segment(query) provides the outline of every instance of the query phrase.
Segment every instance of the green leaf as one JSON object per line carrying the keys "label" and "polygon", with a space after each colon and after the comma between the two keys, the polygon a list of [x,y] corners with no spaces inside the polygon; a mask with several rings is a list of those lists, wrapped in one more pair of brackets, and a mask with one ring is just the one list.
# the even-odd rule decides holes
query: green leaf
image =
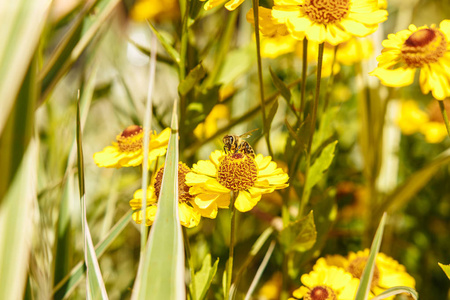
{"label": "green leaf", "polygon": [[212,266],[211,263],[211,256],[212,255],[208,254],[203,261],[202,267],[195,275],[194,282],[195,280],[196,292],[195,299],[201,300],[205,298],[209,288],[216,273],[219,261],[218,258]]}
{"label": "green leaf", "polygon": [[18,169],[0,206],[0,299],[22,299],[26,284],[26,275],[28,271],[28,261],[29,261],[33,232],[33,206],[37,206],[36,197],[38,150],[38,143],[31,139],[26,152]]}
{"label": "green leaf", "polygon": [[270,75],[271,73],[272,80],[275,86],[280,92],[280,93],[288,102],[289,103],[291,98],[291,94],[290,90],[286,85],[273,71],[271,67],[269,67]]}
{"label": "green leaf", "polygon": [[415,300],[419,298],[417,291],[410,287],[404,286],[400,286],[396,287],[393,287],[388,289],[376,296],[370,299],[373,300],[380,300],[397,295],[397,294],[406,293],[410,294]]}
{"label": "green leaf", "polygon": [[278,109],[278,100],[275,100],[275,101],[271,107],[268,115],[267,116],[265,130],[267,132],[269,132],[271,127],[272,122],[276,113]]}
{"label": "green leaf", "polygon": [[[86,270],[86,266],[84,261],[79,263],[70,271],[68,275],[55,286],[53,290],[54,299],[66,299],[69,297],[81,280]],[[102,241],[97,244],[95,248],[95,252],[97,257],[101,257],[107,249],[115,240],[126,227],[130,221],[133,211],[129,210],[110,230]]]}
{"label": "green leaf", "polygon": [[314,219],[313,210],[308,215],[301,219],[290,223],[281,231],[279,237],[280,243],[283,247],[286,254],[293,251],[304,252],[308,250],[313,247],[316,241],[317,235]]}
{"label": "green leaf", "polygon": [[310,150],[314,153],[319,147],[319,146],[333,135],[333,129],[332,131],[333,126],[333,122],[337,114],[339,107],[331,107],[321,116],[319,128],[315,134],[314,135],[312,146],[312,150]]}
{"label": "green leaf", "polygon": [[445,273],[450,280],[450,265],[446,265],[439,263],[438,264],[442,269]]}
{"label": "green leaf", "polygon": [[206,72],[201,63],[200,63],[190,71],[184,80],[180,82],[178,89],[179,94],[183,96],[184,96],[202,79],[203,79],[206,74]]}
{"label": "green leaf", "polygon": [[45,25],[51,2],[47,0],[38,0],[34,1],[20,0],[15,1],[0,1],[0,18],[2,21],[0,39],[0,97],[1,101],[0,118],[0,135],[1,135],[14,104],[17,96],[28,70],[41,36],[44,25]]}
{"label": "green leaf", "polygon": [[450,150],[446,150],[426,166],[412,174],[404,183],[399,186],[388,196],[384,200],[377,211],[376,216],[380,216],[384,211],[393,212],[403,206],[419,192],[428,182],[441,167],[450,163]]}
{"label": "green leaf", "polygon": [[167,52],[172,59],[178,64],[180,64],[180,55],[170,44],[170,43],[165,36],[158,32],[154,26],[148,21],[147,22],[148,24],[155,35],[163,47]]}
{"label": "green leaf", "polygon": [[323,174],[329,167],[333,161],[335,148],[338,141],[335,141],[324,148],[320,155],[315,161],[311,167],[308,173],[305,187],[306,191],[306,199],[308,199],[312,189],[320,180],[323,176]]}
{"label": "green leaf", "polygon": [[250,43],[253,45],[236,49],[227,53],[226,57],[215,84],[222,84],[226,85],[232,82],[240,76],[246,73],[256,63],[255,50],[253,43]]}
{"label": "green leaf", "polygon": [[382,239],[386,218],[386,212],[381,219],[380,223],[377,230],[371,246],[370,253],[367,262],[360,280],[360,282],[355,299],[356,300],[364,300],[368,299],[369,291],[370,293],[371,284],[375,267],[375,263],[377,254],[378,254]]}
{"label": "green leaf", "polygon": [[173,106],[173,111],[171,127],[172,131],[169,142],[163,177],[156,218],[151,228],[149,239],[144,259],[141,282],[134,291],[140,299],[148,299],[149,294],[155,299],[185,299],[184,262],[184,252],[181,227],[178,214],[178,138],[177,103],[175,102]]}

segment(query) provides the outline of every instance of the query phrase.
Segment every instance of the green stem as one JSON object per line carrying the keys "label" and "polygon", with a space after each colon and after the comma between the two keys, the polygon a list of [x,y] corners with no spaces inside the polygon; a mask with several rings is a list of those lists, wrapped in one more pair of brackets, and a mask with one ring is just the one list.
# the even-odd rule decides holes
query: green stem
{"label": "green stem", "polygon": [[303,41],[303,55],[302,60],[303,58],[302,65],[302,72],[301,93],[300,113],[301,114],[299,115],[304,117],[305,99],[306,86],[307,72],[307,67],[308,63],[307,59],[308,45],[308,40],[305,38]]}
{"label": "green stem", "polygon": [[191,299],[196,299],[196,295],[197,295],[196,291],[195,280],[195,272],[193,259],[191,253],[189,238],[187,233],[187,229],[183,226],[183,235],[185,247],[186,254],[186,258],[187,258],[190,271],[191,282],[189,292],[190,290]]}
{"label": "green stem", "polygon": [[334,71],[334,67],[336,62],[337,51],[338,49],[338,45],[336,45],[334,49],[334,53],[331,68],[331,73],[328,82],[325,96],[324,100],[324,104],[323,111],[325,112],[327,109],[329,102],[330,95],[331,93],[335,75]]}
{"label": "green stem", "polygon": [[[190,5],[189,4],[189,0],[186,0],[183,17],[182,22],[181,42],[180,49],[179,77],[180,83],[184,80],[186,76],[186,60],[188,44],[188,29],[189,9]],[[180,95],[180,123],[182,129],[185,121],[186,109],[186,95]]]}
{"label": "green stem", "polygon": [[440,109],[442,114],[447,131],[447,132],[450,138],[450,127],[448,118],[447,113],[445,107],[444,101],[437,100],[439,104]]}
{"label": "green stem", "polygon": [[305,206],[308,201],[309,195],[306,191],[307,181],[311,160],[311,151],[314,133],[315,133],[317,113],[320,91],[321,76],[323,57],[324,47],[323,43],[319,45],[318,58],[318,62],[316,82],[315,97],[312,110],[311,125],[310,131],[311,131],[310,137],[308,142],[308,146],[306,156],[306,162],[305,177],[304,186],[300,203],[298,218],[302,217]]}
{"label": "green stem", "polygon": [[232,279],[233,261],[234,254],[235,234],[235,228],[236,224],[235,219],[235,208],[234,203],[235,205],[236,196],[235,192],[230,192],[232,193],[231,198],[230,211],[231,209],[230,224],[230,235],[229,256],[227,270],[225,298],[223,299],[229,299]]}
{"label": "green stem", "polygon": [[264,96],[264,91],[262,71],[262,64],[260,44],[259,20],[259,0],[252,0],[254,20],[254,25],[256,42],[258,74],[260,94],[260,101],[262,117],[263,124],[264,128],[265,138],[269,154],[269,155],[273,157],[273,154],[270,142],[270,130],[267,130],[270,128],[270,124],[267,124]]}
{"label": "green stem", "polygon": [[288,288],[288,279],[289,281],[288,267],[289,255],[288,253],[284,253],[284,255],[282,265],[282,279],[283,277],[281,293],[280,298],[281,300],[285,300],[288,299],[289,295]]}

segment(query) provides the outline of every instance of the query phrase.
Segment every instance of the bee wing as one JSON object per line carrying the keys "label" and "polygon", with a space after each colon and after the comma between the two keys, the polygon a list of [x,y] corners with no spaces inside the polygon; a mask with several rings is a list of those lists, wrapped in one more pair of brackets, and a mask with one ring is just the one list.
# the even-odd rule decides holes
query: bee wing
{"label": "bee wing", "polygon": [[256,128],[256,129],[251,130],[245,133],[240,135],[239,137],[242,138],[249,138],[252,134],[253,132],[258,130],[260,128]]}

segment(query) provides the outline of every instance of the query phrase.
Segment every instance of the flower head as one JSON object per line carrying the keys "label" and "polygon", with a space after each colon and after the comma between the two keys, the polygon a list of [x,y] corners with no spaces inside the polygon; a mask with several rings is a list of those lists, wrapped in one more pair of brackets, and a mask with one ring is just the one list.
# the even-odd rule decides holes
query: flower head
{"label": "flower head", "polygon": [[376,0],[330,0],[326,1],[314,0],[275,0],[275,5],[272,10],[273,17],[282,23],[286,24],[289,31],[293,37],[300,40],[306,37],[308,40],[320,43],[327,42],[332,45],[336,45],[348,40],[353,36],[361,37],[366,36],[374,32],[378,28],[378,24],[387,19],[387,11],[379,9]]}
{"label": "flower head", "polygon": [[[193,202],[194,197],[189,194],[189,186],[186,185],[185,180],[186,175],[191,169],[181,162],[178,165],[178,204],[180,224],[188,228],[196,227],[199,223],[201,218],[201,214],[199,209]],[[146,225],[148,226],[152,225],[156,216],[157,208],[157,204],[160,193],[164,169],[165,168],[161,167],[152,181],[152,184],[148,187],[146,196],[147,200],[146,202],[147,206],[146,211]],[[142,205],[143,193],[141,188],[134,193],[133,199],[129,202],[131,207],[134,211],[132,217],[135,222],[139,224],[142,222]]]}
{"label": "flower head", "polygon": [[294,298],[290,299],[319,300],[347,300],[354,299],[359,284],[359,280],[355,278],[349,273],[335,266],[325,266],[315,269],[308,274],[304,274],[301,278],[302,286],[293,292]]}
{"label": "flower head", "polygon": [[174,0],[136,0],[130,11],[130,17],[134,20],[139,22],[144,21],[148,19],[154,19],[158,20],[167,19],[172,19],[178,16],[179,12],[178,1]]}
{"label": "flower head", "polygon": [[[94,154],[94,162],[100,167],[117,168],[135,166],[142,164],[143,158],[143,141],[144,133],[143,128],[137,125],[133,125],[128,127],[120,134],[116,138],[117,142],[114,142],[112,146],[107,146],[101,151]],[[170,135],[170,128],[167,128],[159,134],[153,133],[150,138],[149,153],[148,157],[150,162],[154,161],[157,157],[165,154],[166,152]]]}
{"label": "flower head", "polygon": [[426,94],[431,91],[434,98],[442,100],[450,96],[450,20],[445,20],[440,23],[440,29],[433,25],[429,27],[425,26],[417,28],[415,25],[410,25],[408,30],[403,30],[395,34],[388,35],[388,39],[383,41],[384,48],[381,55],[377,57],[378,63],[378,67],[370,74],[378,77],[383,85],[397,87],[407,86],[413,84],[416,69],[420,69],[420,77],[419,81],[422,92]]}
{"label": "flower head", "polygon": [[258,202],[261,198],[262,194],[270,193],[277,189],[281,189],[287,187],[288,175],[272,161],[270,156],[265,157],[261,154],[257,154],[255,158],[251,156],[241,152],[230,154],[226,154],[222,151],[217,150],[210,154],[210,160],[202,160],[193,165],[192,171],[186,175],[186,183],[191,187],[189,192],[195,196],[195,204],[206,211],[210,212],[211,216],[216,216],[218,208],[228,208],[230,201],[230,192],[238,193],[235,203],[235,206],[239,211],[244,212],[251,210]]}

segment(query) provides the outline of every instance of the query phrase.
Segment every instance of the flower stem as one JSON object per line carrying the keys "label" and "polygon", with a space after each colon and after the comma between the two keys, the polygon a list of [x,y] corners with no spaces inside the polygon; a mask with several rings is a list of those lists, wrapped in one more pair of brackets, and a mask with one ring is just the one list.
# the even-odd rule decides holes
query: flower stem
{"label": "flower stem", "polygon": [[327,109],[329,102],[330,95],[331,93],[335,75],[334,71],[334,67],[336,62],[337,51],[338,49],[338,45],[336,45],[334,49],[334,53],[331,68],[331,72],[330,77],[329,77],[326,91],[324,99],[324,104],[323,111],[325,112]]}
{"label": "flower stem", "polygon": [[444,101],[441,101],[437,100],[439,104],[440,109],[442,114],[447,131],[447,132],[450,138],[450,127],[448,118],[447,113],[445,107]]}
{"label": "flower stem", "polygon": [[311,151],[313,139],[314,134],[316,126],[317,111],[318,107],[320,90],[321,76],[323,58],[324,44],[319,44],[317,73],[316,82],[315,97],[312,109],[311,125],[310,132],[310,137],[308,142],[308,146],[306,156],[306,162],[305,177],[304,186],[300,203],[298,218],[302,217],[305,206],[308,201],[309,196],[309,192],[306,188],[307,184],[307,180],[310,167],[311,159]]}
{"label": "flower stem", "polygon": [[185,246],[186,256],[188,261],[190,272],[191,281],[190,288],[191,299],[196,299],[196,295],[195,277],[195,273],[194,264],[191,253],[190,246],[189,238],[187,233],[187,229],[183,226],[183,237]]}
{"label": "flower stem", "polygon": [[256,41],[257,55],[258,77],[259,81],[260,97],[260,101],[262,117],[263,124],[264,128],[265,138],[269,154],[269,155],[273,157],[272,149],[270,143],[270,133],[268,129],[270,128],[270,124],[267,124],[264,96],[264,91],[262,71],[262,65],[260,41],[259,22],[259,0],[252,0],[254,20],[255,37]]}
{"label": "flower stem", "polygon": [[305,38],[303,41],[303,47],[302,68],[302,72],[301,91],[301,95],[300,112],[300,116],[304,117],[305,97],[306,88],[307,68],[308,63],[307,59],[308,45],[308,40]]}
{"label": "flower stem", "polygon": [[232,279],[233,261],[234,254],[235,234],[235,228],[236,224],[235,219],[235,206],[234,206],[237,194],[235,192],[231,192],[231,198],[230,211],[231,215],[230,216],[230,239],[229,252],[229,256],[226,275],[226,285],[225,298],[223,299],[229,299]]}

